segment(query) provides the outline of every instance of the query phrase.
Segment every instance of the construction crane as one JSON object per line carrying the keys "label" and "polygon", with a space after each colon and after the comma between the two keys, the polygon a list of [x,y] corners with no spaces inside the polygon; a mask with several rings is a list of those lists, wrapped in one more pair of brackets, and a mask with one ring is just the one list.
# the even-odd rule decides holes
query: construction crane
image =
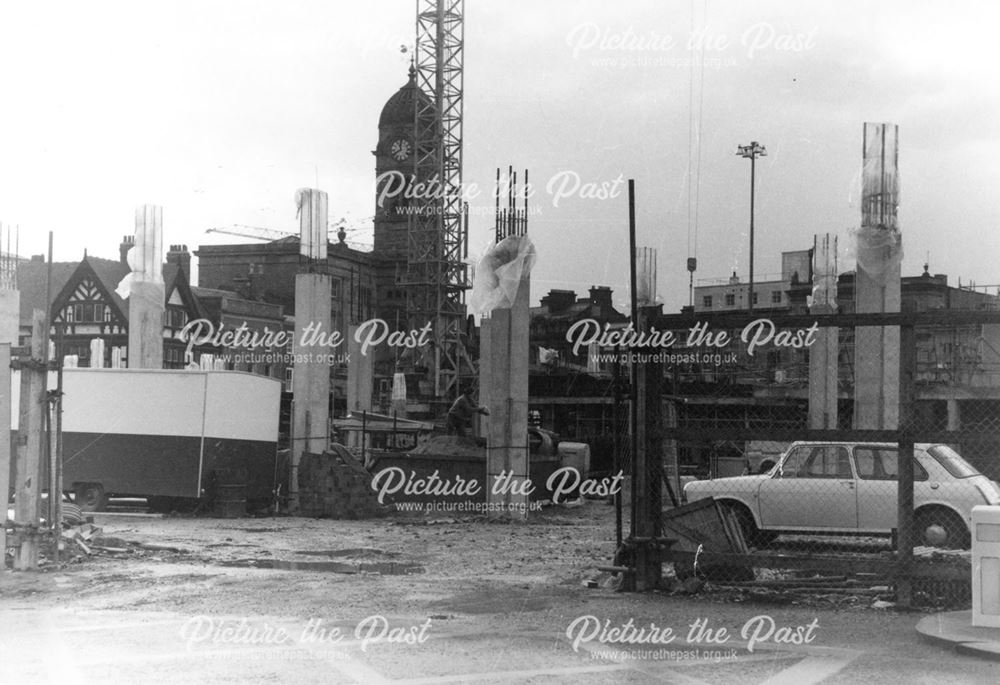
{"label": "construction crane", "polygon": [[475,370],[463,343],[466,311],[464,299],[469,286],[467,266],[464,261],[467,251],[467,214],[462,198],[462,149],[464,37],[464,0],[417,0],[416,33],[414,66],[417,87],[429,97],[414,97],[414,178],[419,182],[438,182],[445,192],[417,200],[421,206],[408,215],[407,238],[407,268],[400,281],[406,286],[411,322],[417,328],[430,322],[434,333],[434,344],[423,349],[421,364],[430,369],[436,399],[445,400],[456,395],[460,378],[474,376]]}
{"label": "construction crane", "polygon": [[285,232],[267,228],[261,227],[238,224],[234,224],[230,227],[215,227],[206,229],[205,233],[218,233],[271,241],[278,240],[290,237],[298,237],[298,233]]}

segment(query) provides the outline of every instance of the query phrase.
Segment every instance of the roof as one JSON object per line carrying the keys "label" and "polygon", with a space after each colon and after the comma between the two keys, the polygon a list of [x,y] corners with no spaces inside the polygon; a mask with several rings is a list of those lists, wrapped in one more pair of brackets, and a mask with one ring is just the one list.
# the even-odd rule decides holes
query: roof
{"label": "roof", "polygon": [[[52,262],[51,298],[54,303],[61,298],[67,298],[71,293],[62,292],[80,269],[92,272],[99,284],[107,293],[112,303],[117,307],[123,318],[127,321],[129,309],[127,302],[115,292],[120,282],[132,270],[120,261],[86,255],[80,262]],[[22,325],[30,325],[32,309],[46,309],[46,285],[48,274],[48,264],[43,261],[21,261],[18,268],[18,284],[20,292],[20,321]],[[175,288],[193,290],[188,284],[179,265],[166,262],[161,269],[166,294]],[[199,312],[203,311],[202,303],[195,296],[193,305]],[[219,291],[223,294],[236,295]]]}
{"label": "roof", "polygon": [[[48,264],[43,261],[25,261],[19,262],[17,271],[18,287],[20,294],[20,323],[30,325],[33,309],[47,310],[46,296],[46,286],[48,271]],[[52,281],[51,285],[53,298],[63,288],[80,263],[74,262],[52,262]]]}
{"label": "roof", "polygon": [[379,128],[396,124],[413,124],[415,115],[415,100],[419,97],[429,105],[433,104],[430,97],[418,88],[415,77],[416,73],[411,65],[408,82],[389,98],[382,110],[379,120]]}
{"label": "roof", "polygon": [[[119,282],[130,271],[129,267],[116,260],[86,256],[79,262],[52,262],[51,297],[53,301],[57,298],[78,269],[89,267],[101,285],[109,294],[112,300],[127,318],[128,309],[124,301],[115,292]],[[18,268],[18,285],[20,293],[20,321],[22,325],[31,325],[31,312],[35,309],[47,310],[46,293],[46,285],[49,271],[47,262],[30,260],[21,262]]]}
{"label": "roof", "polygon": [[238,298],[239,296],[235,291],[197,286],[192,286],[190,291],[200,298],[212,298],[231,297]]}
{"label": "roof", "polygon": [[529,308],[529,315],[531,319],[542,318],[553,321],[561,320],[566,321],[575,321],[582,318],[593,317],[599,318],[603,321],[614,323],[628,320],[628,316],[619,312],[613,307],[606,308],[603,312],[600,304],[591,302],[588,298],[579,298],[576,302],[559,311],[553,312],[545,304]]}

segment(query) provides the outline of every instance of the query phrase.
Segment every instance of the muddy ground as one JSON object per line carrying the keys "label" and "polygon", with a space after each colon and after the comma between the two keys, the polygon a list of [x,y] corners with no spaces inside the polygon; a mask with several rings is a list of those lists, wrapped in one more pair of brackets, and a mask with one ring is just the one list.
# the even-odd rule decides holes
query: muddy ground
{"label": "muddy ground", "polygon": [[[0,642],[13,655],[0,682],[175,682],[685,682],[689,683],[826,682],[996,682],[994,666],[920,643],[912,629],[920,614],[871,609],[871,598],[748,597],[743,593],[708,591],[695,595],[617,593],[609,576],[593,572],[594,566],[611,563],[614,546],[614,510],[602,501],[589,501],[575,509],[549,507],[521,526],[474,519],[399,513],[375,520],[339,521],[282,517],[233,519],[96,514],[104,536],[92,542],[95,553],[37,573],[2,572]],[[568,630],[574,621],[589,616],[612,625],[671,626],[679,634],[669,653],[638,650],[643,646],[593,640],[574,645]],[[763,640],[751,654],[740,630],[759,615],[798,632],[816,622],[808,645]],[[309,626],[340,629],[344,639],[319,646]],[[700,619],[710,629],[727,628],[728,639],[703,632],[693,641],[689,626]],[[292,643],[266,644],[262,635],[280,625]]]}

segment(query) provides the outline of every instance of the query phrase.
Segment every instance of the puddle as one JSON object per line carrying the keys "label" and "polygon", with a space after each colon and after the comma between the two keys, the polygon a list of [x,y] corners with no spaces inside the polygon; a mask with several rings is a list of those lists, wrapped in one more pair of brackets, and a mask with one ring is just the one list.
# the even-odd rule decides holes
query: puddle
{"label": "puddle", "polygon": [[332,550],[310,550],[296,551],[295,553],[301,555],[336,557],[364,557],[377,556],[394,557],[399,556],[399,552],[387,552],[374,548],[348,548],[350,549]]}
{"label": "puddle", "polygon": [[282,528],[247,528],[243,529],[239,528],[229,528],[232,530],[240,530],[247,533],[272,533],[283,532],[288,529]]}
{"label": "puddle", "polygon": [[418,564],[401,562],[387,562],[354,564],[332,561],[293,561],[262,559],[243,559],[226,562],[220,562],[219,565],[225,567],[315,571],[350,574],[410,575],[424,573],[425,569]]}

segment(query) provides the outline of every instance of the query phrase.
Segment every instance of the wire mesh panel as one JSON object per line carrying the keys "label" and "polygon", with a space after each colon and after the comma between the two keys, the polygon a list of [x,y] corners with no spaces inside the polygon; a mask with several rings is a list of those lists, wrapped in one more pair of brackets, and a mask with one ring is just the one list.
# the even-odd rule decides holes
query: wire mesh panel
{"label": "wire mesh panel", "polygon": [[[857,587],[868,582],[892,602],[961,606],[969,599],[971,509],[978,504],[1000,504],[998,449],[1000,445],[1000,343],[1000,312],[953,311],[910,314],[844,314],[775,317],[764,322],[746,317],[720,317],[711,327],[690,319],[676,328],[675,345],[657,352],[662,369],[659,401],[665,409],[644,430],[658,434],[658,458],[664,477],[658,487],[635,493],[637,510],[650,511],[641,498],[651,498],[667,509],[673,508],[663,484],[670,481],[666,460],[676,458],[676,475],[687,503],[711,497],[737,522],[750,549],[749,555],[720,543],[715,549],[723,556],[702,555],[701,568],[741,566],[758,569],[758,578],[836,571]],[[879,420],[858,413],[874,411],[871,397],[860,397],[872,383],[858,384],[855,377],[859,356],[882,355],[886,366],[895,366],[896,387],[880,389],[879,402],[895,401],[894,411],[879,411]],[[718,541],[702,531],[686,529],[679,517],[678,534],[699,540],[702,552]],[[690,569],[691,556],[678,544],[662,558]],[[895,328],[895,336],[857,335],[859,329]],[[697,334],[712,330],[720,343],[709,350]],[[821,352],[828,368],[818,369],[809,356]],[[826,383],[810,382],[823,372]],[[809,411],[822,401],[824,412]],[[836,397],[829,381],[836,377]]]}

